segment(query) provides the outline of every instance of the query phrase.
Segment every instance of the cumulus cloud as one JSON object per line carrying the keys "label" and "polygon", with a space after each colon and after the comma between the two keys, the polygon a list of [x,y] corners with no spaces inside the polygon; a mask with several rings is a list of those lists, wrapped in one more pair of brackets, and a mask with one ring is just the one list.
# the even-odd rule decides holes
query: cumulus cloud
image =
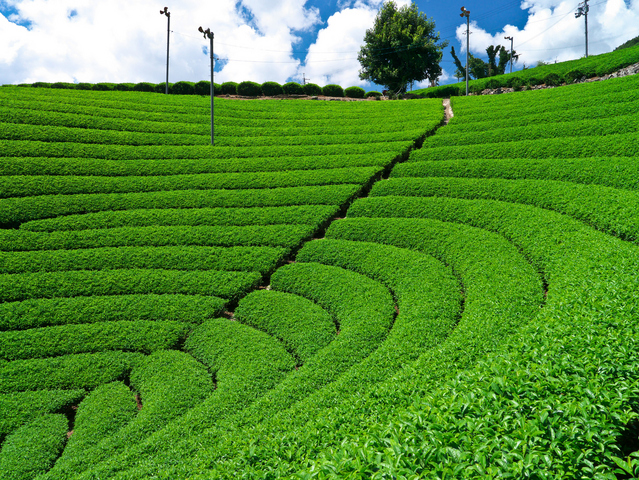
{"label": "cumulus cloud", "polygon": [[[304,64],[300,68],[298,78],[302,78],[302,73],[309,77],[311,82],[323,85],[334,83],[344,86],[363,86],[369,84],[359,79],[360,65],[357,58],[366,30],[373,27],[375,18],[384,0],[340,0],[338,7],[342,9],[329,17],[324,28],[319,31],[316,40],[309,48]],[[399,0],[395,2],[399,7],[410,4],[410,0]]]}
{"label": "cumulus cloud", "polygon": [[[530,66],[539,61],[550,62],[582,58],[585,53],[585,17],[575,18],[576,7],[578,2],[550,0],[529,0],[522,2],[521,8],[529,11],[526,25],[521,29],[507,24],[502,31],[492,35],[475,22],[471,22],[470,52],[483,57],[488,46],[500,44],[510,48],[509,41],[505,40],[505,36],[514,36],[514,49],[520,55],[518,64]],[[639,34],[639,0],[605,0],[601,2],[591,2],[588,16],[589,54],[594,55],[611,51],[619,45]],[[461,45],[461,52],[466,51],[466,24],[458,26],[456,36]]]}
{"label": "cumulus cloud", "polygon": [[[12,13],[6,17],[0,14],[0,84],[41,81],[119,82],[164,81],[165,72],[167,18],[159,15],[158,2],[149,0],[112,0],[108,3],[90,0],[5,0],[1,6]],[[299,62],[293,56],[293,45],[300,40],[295,33],[307,30],[320,21],[318,9],[305,7],[305,0],[285,0],[267,5],[259,0],[221,0],[214,3],[191,0],[171,1],[170,81],[209,79],[210,66],[202,48],[208,44],[196,30],[201,25],[215,32],[215,53],[222,61],[223,68],[216,75],[216,80],[284,81],[296,73]]]}

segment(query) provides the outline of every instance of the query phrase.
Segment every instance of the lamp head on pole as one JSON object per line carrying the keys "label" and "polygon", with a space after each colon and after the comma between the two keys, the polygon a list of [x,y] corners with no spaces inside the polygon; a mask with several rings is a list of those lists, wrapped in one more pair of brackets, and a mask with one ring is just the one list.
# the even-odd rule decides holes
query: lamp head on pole
{"label": "lamp head on pole", "polygon": [[161,16],[163,14],[167,16],[168,17],[170,17],[170,12],[168,11],[168,7],[164,7],[164,8],[165,9],[161,10],[160,11]]}
{"label": "lamp head on pole", "polygon": [[466,8],[462,6],[461,9],[462,13],[459,15],[462,17],[469,17],[470,13],[470,11],[466,9]]}
{"label": "lamp head on pole", "polygon": [[200,26],[198,29],[199,32],[203,34],[204,38],[212,38],[212,34],[213,35],[210,29],[211,28],[208,28],[205,30]]}

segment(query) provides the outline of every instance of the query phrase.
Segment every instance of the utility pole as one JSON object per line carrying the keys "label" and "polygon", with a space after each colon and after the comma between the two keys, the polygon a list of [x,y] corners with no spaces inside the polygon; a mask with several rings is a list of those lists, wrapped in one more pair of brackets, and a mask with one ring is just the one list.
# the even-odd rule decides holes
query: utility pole
{"label": "utility pole", "polygon": [[507,36],[503,38],[511,41],[510,58],[510,73],[512,73],[513,61],[513,37],[511,36]]}
{"label": "utility pole", "polygon": [[462,17],[466,17],[467,21],[467,45],[466,66],[466,96],[470,95],[469,94],[469,37],[470,33],[469,28],[469,19],[470,11],[466,9],[462,5],[461,9],[462,13],[459,15]]}
{"label": "utility pole", "polygon": [[165,92],[168,96],[169,90],[168,92],[169,86],[169,51],[170,29],[170,12],[168,11],[168,7],[164,7],[164,9],[160,11],[160,15],[165,14],[167,18],[167,56],[166,73]]}
{"label": "utility pole", "polygon": [[306,81],[310,80],[310,78],[306,78],[305,75],[305,73],[303,73],[303,84],[301,85],[306,85]]}
{"label": "utility pole", "polygon": [[585,15],[585,55],[588,59],[588,15],[589,9],[588,0],[584,0],[578,7],[578,11],[575,14],[575,18],[578,18]]}
{"label": "utility pole", "polygon": [[203,33],[205,39],[208,38],[210,39],[210,58],[211,76],[210,89],[211,111],[211,145],[214,145],[214,52],[213,48],[214,44],[214,35],[208,27],[205,31],[201,26],[198,28],[198,32]]}

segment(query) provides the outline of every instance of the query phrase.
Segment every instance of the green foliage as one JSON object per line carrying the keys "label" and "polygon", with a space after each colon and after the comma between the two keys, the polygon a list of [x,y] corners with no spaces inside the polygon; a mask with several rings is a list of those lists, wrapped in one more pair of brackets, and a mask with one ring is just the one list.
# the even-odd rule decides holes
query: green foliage
{"label": "green foliage", "polygon": [[44,414],[60,412],[74,405],[77,405],[85,397],[86,393],[84,390],[43,390],[39,391],[31,391],[0,394],[0,442],[4,439],[6,435],[14,431],[18,428],[29,423]]}
{"label": "green foliage", "polygon": [[382,96],[382,93],[377,91],[368,91],[370,92],[366,92],[365,96],[366,98],[373,97],[373,96],[378,98]]}
{"label": "green foliage", "polygon": [[119,91],[133,91],[135,84],[131,83],[119,83],[114,86],[114,90]]}
{"label": "green foliage", "polygon": [[172,86],[170,93],[180,95],[195,95],[195,84],[192,82],[183,81],[179,81]]}
{"label": "green foliage", "polygon": [[226,303],[223,299],[211,296],[162,294],[164,295],[150,294],[148,295],[129,295],[78,297],[43,299],[34,299],[18,302],[7,302],[0,304],[0,331],[19,330],[58,325],[124,321],[171,321],[194,324],[198,324],[221,313]]}
{"label": "green foliage", "polygon": [[110,91],[115,90],[116,83],[106,83],[102,82],[104,83],[99,83],[95,84],[92,86],[92,90],[99,91]]}
{"label": "green foliage", "polygon": [[30,480],[51,468],[63,449],[67,438],[68,422],[66,416],[59,414],[45,415],[18,429],[7,438],[0,451],[0,475],[7,480]]}
{"label": "green foliage", "polygon": [[242,96],[257,97],[262,95],[261,85],[254,82],[247,81],[237,84],[237,94]]}
{"label": "green foliage", "polygon": [[76,89],[79,90],[91,90],[92,88],[92,84],[88,83],[81,83],[83,82],[76,84]]}
{"label": "green foliage", "polygon": [[304,85],[303,84],[304,93],[309,96],[317,96],[322,95],[322,89],[319,85],[312,83],[308,83]]}
{"label": "green foliage", "polygon": [[177,322],[118,321],[120,322],[104,322],[82,325],[68,325],[0,332],[1,358],[9,361],[84,353],[94,353],[112,350],[135,351],[146,353],[177,347],[186,337],[190,330],[190,325]]}
{"label": "green foliage", "polygon": [[238,84],[235,82],[225,82],[221,84],[220,89],[221,94],[228,95],[237,95],[237,88]]}
{"label": "green foliage", "polygon": [[364,89],[360,87],[354,86],[350,87],[349,87],[344,90],[345,96],[351,98],[364,98],[366,93]]}
{"label": "green foliage", "polygon": [[322,95],[326,96],[335,97],[344,97],[344,92],[341,86],[334,84],[329,84],[322,87]]}
{"label": "green foliage", "polygon": [[[201,95],[210,96],[211,91],[210,93],[211,82],[209,81],[203,80],[194,84],[194,93],[197,95]],[[213,89],[217,90],[217,86],[215,84]]]}
{"label": "green foliage", "polygon": [[50,88],[57,89],[72,89],[76,88],[76,84],[72,83],[64,82],[58,82],[50,84]]}
{"label": "green foliage", "polygon": [[437,43],[440,39],[439,34],[435,32],[435,22],[418,10],[416,3],[398,8],[394,1],[385,2],[377,15],[373,27],[367,30],[364,39],[365,45],[361,47],[358,57],[361,67],[359,77],[387,87],[395,93],[405,92],[408,84],[413,81],[434,80],[440,76],[442,71],[439,65],[446,42]]}
{"label": "green foliage", "polygon": [[265,96],[273,96],[280,95],[284,93],[282,86],[278,83],[273,81],[262,83],[261,87],[262,91]]}
{"label": "green foliage", "polygon": [[62,389],[66,390],[81,389],[92,390],[102,384],[126,378],[130,373],[132,368],[144,358],[144,354],[133,352],[117,352],[71,355],[41,359],[22,360],[0,363],[0,393],[25,392],[25,391]]}
{"label": "green foliage", "polygon": [[154,92],[155,90],[155,84],[150,83],[146,82],[141,82],[136,84],[133,88],[134,91],[145,92]]}
{"label": "green foliage", "polygon": [[283,85],[282,88],[285,94],[290,95],[305,95],[304,87],[298,83],[294,82],[288,82]]}
{"label": "green foliage", "polygon": [[257,291],[248,295],[241,300],[234,313],[237,320],[267,333],[281,340],[289,351],[293,353],[299,359],[301,363],[305,363],[333,340],[336,332],[333,320],[329,314],[320,307],[305,298],[281,292],[271,291]]}
{"label": "green foliage", "polygon": [[559,75],[555,73],[550,73],[545,76],[544,77],[543,82],[548,86],[558,86],[562,84],[563,80],[560,75]]}
{"label": "green foliage", "polygon": [[615,51],[624,49],[629,48],[635,46],[639,44],[639,36],[638,36],[631,39],[616,48],[615,47]]}

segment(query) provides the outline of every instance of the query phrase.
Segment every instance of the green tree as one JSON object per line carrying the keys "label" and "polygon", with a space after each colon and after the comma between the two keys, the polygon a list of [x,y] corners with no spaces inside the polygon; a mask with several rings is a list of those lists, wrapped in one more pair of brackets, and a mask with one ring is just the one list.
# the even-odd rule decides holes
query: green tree
{"label": "green tree", "polygon": [[440,38],[439,33],[435,33],[435,22],[419,11],[415,3],[399,8],[393,0],[383,4],[375,20],[373,28],[367,30],[364,39],[365,45],[361,47],[358,58],[362,68],[359,73],[360,80],[368,80],[385,87],[396,93],[404,93],[410,82],[428,80],[434,83],[443,71],[439,64],[442,58],[443,50],[447,45],[446,41],[439,42]]}
{"label": "green tree", "polygon": [[[511,57],[511,53],[504,47],[500,45],[498,46],[489,46],[486,50],[488,57],[488,62],[469,54],[469,75],[476,79],[489,77],[504,74],[507,65]],[[451,47],[451,54],[458,71],[465,79],[465,65],[463,65],[457,56],[454,47]],[[513,58],[516,62],[518,55],[513,51]],[[499,62],[497,65],[497,57],[499,54]]]}

